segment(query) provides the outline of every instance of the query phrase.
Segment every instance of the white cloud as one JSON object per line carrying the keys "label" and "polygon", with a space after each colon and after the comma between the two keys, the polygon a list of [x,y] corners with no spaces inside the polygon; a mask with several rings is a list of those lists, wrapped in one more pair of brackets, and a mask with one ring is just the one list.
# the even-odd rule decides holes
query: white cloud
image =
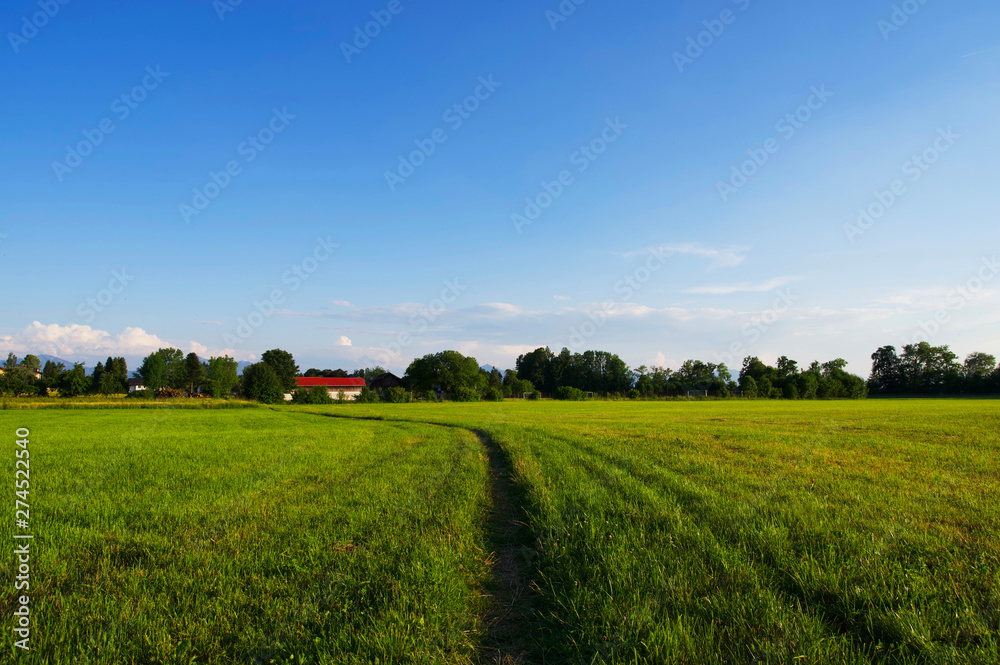
{"label": "white cloud", "polygon": [[572,299],[571,297],[567,296],[554,295],[553,298],[558,301],[571,301]]}
{"label": "white cloud", "polygon": [[706,286],[688,289],[685,293],[696,294],[724,295],[735,293],[748,293],[765,292],[770,291],[795,281],[798,278],[792,277],[779,277],[758,284],[743,282],[735,284]]}
{"label": "white cloud", "polygon": [[92,328],[86,325],[75,324],[64,326],[57,324],[45,324],[35,321],[18,334],[2,338],[3,343],[15,350],[61,356],[90,355],[96,354],[131,355],[146,353],[168,345],[156,336],[148,333],[140,328],[129,327],[116,337],[105,331]]}
{"label": "white cloud", "polygon": [[681,243],[679,244],[664,244],[641,251],[630,252],[625,255],[628,259],[647,255],[651,252],[670,255],[677,254],[698,256],[710,259],[709,268],[730,267],[735,267],[741,264],[745,259],[744,254],[751,248],[744,246],[732,246],[722,249],[717,249],[705,246],[701,243]]}
{"label": "white cloud", "polygon": [[352,340],[346,336],[341,335],[339,339],[336,344],[338,346],[345,347],[349,347],[353,346]]}
{"label": "white cloud", "polygon": [[520,315],[524,312],[520,307],[506,303],[485,303],[479,306],[479,309],[483,310],[485,315],[490,316],[515,317]]}
{"label": "white cloud", "polygon": [[[118,336],[86,325],[74,324],[65,326],[57,324],[45,324],[35,321],[18,334],[0,337],[0,344],[13,351],[54,355],[68,360],[99,359],[103,356],[141,357],[165,347],[178,346],[138,327],[126,327]],[[241,360],[255,358],[252,354],[230,350],[214,351],[195,341],[191,341],[185,347],[203,357],[226,354]]]}

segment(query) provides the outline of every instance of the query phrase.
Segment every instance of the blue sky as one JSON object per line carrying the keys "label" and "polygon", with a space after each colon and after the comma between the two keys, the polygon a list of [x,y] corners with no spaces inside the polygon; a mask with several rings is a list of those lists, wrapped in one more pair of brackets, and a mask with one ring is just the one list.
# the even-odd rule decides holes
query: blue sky
{"label": "blue sky", "polygon": [[852,371],[867,376],[875,347],[926,339],[964,354],[979,350],[999,355],[997,154],[1000,147],[1000,5],[995,0],[810,3],[717,0],[707,3],[411,2],[290,3],[208,0],[136,4],[7,2],[0,12],[0,102],[7,131],[0,168],[0,252],[5,278],[0,298],[0,348],[91,361],[113,354],[136,358],[162,345],[250,360],[268,348],[285,347],[306,367],[358,367],[379,363],[402,371],[413,357],[451,347],[503,368],[535,346],[607,349],[633,365],[675,365],[689,357],[739,365],[743,356],[848,359]]}

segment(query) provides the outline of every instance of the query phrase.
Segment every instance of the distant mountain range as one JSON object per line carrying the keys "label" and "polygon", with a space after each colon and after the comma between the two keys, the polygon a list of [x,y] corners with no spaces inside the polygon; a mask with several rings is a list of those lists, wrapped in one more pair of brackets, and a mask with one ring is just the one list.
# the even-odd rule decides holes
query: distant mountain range
{"label": "distant mountain range", "polygon": [[[71,369],[75,363],[55,356],[44,354],[33,354],[39,358],[41,366],[43,369],[47,361],[51,361],[55,363],[62,363],[67,369]],[[89,367],[85,365],[85,370],[88,375],[93,374],[94,367]],[[19,355],[19,360],[23,359],[26,354]]]}
{"label": "distant mountain range", "polygon": [[[55,363],[61,363],[68,369],[72,368],[75,363],[71,361],[58,357],[46,354],[32,354],[39,358],[40,363],[43,368],[46,362],[51,361]],[[127,359],[129,368],[129,376],[132,376],[142,361],[136,360],[134,366],[132,360]],[[242,375],[244,369],[254,363],[246,361],[238,361],[237,366],[238,375]],[[84,368],[87,375],[92,375],[95,368],[94,366],[89,366],[85,364]],[[19,360],[30,354],[24,353],[16,354]],[[208,360],[199,357],[204,363]]]}

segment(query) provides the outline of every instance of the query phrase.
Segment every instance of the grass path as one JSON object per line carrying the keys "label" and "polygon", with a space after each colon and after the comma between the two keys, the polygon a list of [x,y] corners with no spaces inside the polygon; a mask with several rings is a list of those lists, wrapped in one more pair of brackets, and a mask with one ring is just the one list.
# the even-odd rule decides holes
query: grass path
{"label": "grass path", "polygon": [[524,488],[517,485],[509,454],[483,430],[436,422],[368,416],[306,412],[310,414],[355,421],[375,421],[385,423],[407,423],[464,430],[476,436],[487,456],[490,485],[489,519],[484,537],[491,550],[485,560],[491,575],[485,586],[484,605],[480,620],[483,641],[479,647],[479,663],[493,665],[528,665],[538,654],[538,640],[533,637],[538,626],[534,604],[537,593],[532,584],[531,564],[537,557],[533,533],[529,526],[523,500]]}

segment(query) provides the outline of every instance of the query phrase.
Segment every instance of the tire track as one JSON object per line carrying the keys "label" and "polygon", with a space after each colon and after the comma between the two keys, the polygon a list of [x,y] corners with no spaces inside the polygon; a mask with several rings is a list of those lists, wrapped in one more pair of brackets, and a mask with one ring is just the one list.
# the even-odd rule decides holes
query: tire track
{"label": "tire track", "polygon": [[441,427],[468,432],[478,439],[487,457],[490,503],[485,532],[489,553],[485,561],[490,570],[490,578],[485,588],[484,605],[478,621],[484,633],[476,662],[482,665],[527,665],[535,661],[541,645],[536,640],[538,623],[536,609],[537,593],[532,582],[532,563],[537,555],[534,536],[526,521],[527,516],[524,506],[524,489],[517,483],[510,457],[485,431],[450,424],[414,420],[308,412],[299,411],[300,414],[348,420],[366,420],[387,423],[413,424]]}

